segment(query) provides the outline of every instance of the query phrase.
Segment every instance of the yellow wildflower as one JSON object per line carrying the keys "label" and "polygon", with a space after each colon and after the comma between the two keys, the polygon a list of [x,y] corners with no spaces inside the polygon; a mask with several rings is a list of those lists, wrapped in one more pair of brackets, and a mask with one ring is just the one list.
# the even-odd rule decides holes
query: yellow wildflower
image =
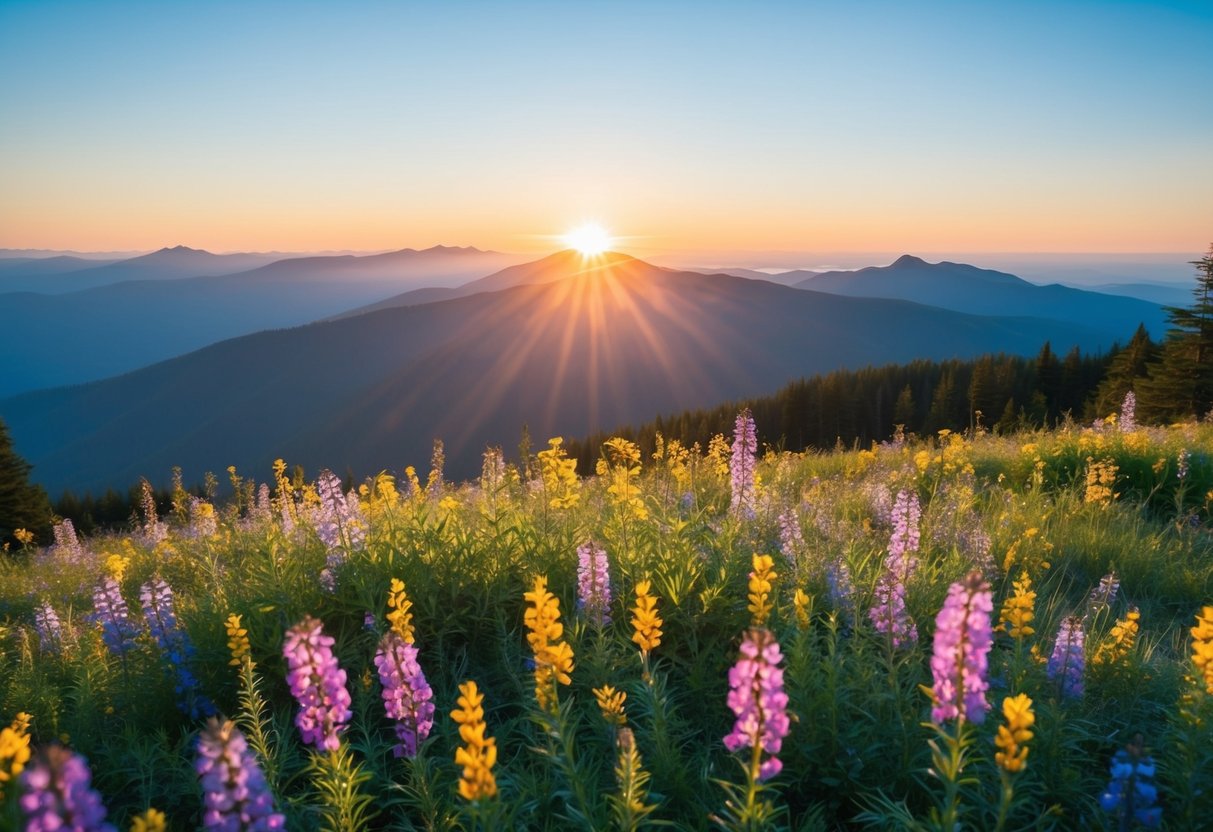
{"label": "yellow wildflower", "polygon": [[612,685],[606,685],[592,690],[604,719],[613,726],[620,727],[626,725],[626,716],[624,710],[624,703],[627,696],[626,692],[616,690]]}
{"label": "yellow wildflower", "polygon": [[1092,664],[1115,664],[1124,659],[1133,648],[1139,629],[1140,612],[1135,609],[1131,609],[1125,618],[1117,621],[1110,631],[1107,637],[1097,650],[1092,660]]}
{"label": "yellow wildflower", "polygon": [[1207,692],[1213,696],[1213,606],[1205,606],[1201,613],[1197,615],[1197,626],[1190,629],[1193,640],[1193,661],[1197,669],[1202,673]]}
{"label": "yellow wildflower", "polygon": [[228,665],[239,667],[246,660],[252,663],[250,652],[250,645],[247,629],[242,627],[241,615],[230,614],[225,623],[228,640],[227,645],[232,657]]}
{"label": "yellow wildflower", "polygon": [[1085,502],[1107,506],[1118,496],[1113,490],[1119,468],[1111,458],[1097,461],[1088,456],[1087,461]]}
{"label": "yellow wildflower", "polygon": [[708,445],[707,460],[710,470],[714,471],[718,476],[728,476],[731,456],[731,447],[728,441],[723,435],[718,433],[712,437]]}
{"label": "yellow wildflower", "polygon": [[34,541],[34,534],[26,529],[22,528],[19,528],[14,531],[14,536],[22,546],[27,546]]}
{"label": "yellow wildflower", "polygon": [[606,441],[602,447],[602,458],[597,462],[596,473],[601,477],[605,477],[610,484],[607,488],[607,492],[612,498],[616,506],[640,520],[645,520],[649,514],[643,502],[638,482],[641,472],[639,446],[619,436]]}
{"label": "yellow wildflower", "polygon": [[529,604],[524,615],[524,623],[530,631],[527,638],[534,654],[536,695],[540,709],[553,713],[557,705],[555,683],[566,685],[571,683],[570,673],[573,669],[573,652],[568,643],[562,640],[563,626],[560,622],[559,600],[547,591],[545,576],[536,576],[533,590],[523,595]]}
{"label": "yellow wildflower", "polygon": [[809,625],[812,606],[812,597],[799,588],[797,588],[794,593],[793,604],[798,627],[802,630],[807,629]]}
{"label": "yellow wildflower", "polygon": [[558,509],[571,508],[577,504],[580,496],[579,491],[580,482],[576,473],[576,460],[568,458],[565,451],[561,446],[563,442],[562,436],[549,439],[549,448],[537,454],[545,493],[548,497],[550,507]]}
{"label": "yellow wildflower", "polygon": [[1006,724],[999,726],[995,740],[995,744],[998,749],[995,756],[997,765],[1008,773],[1017,773],[1025,767],[1029,749],[1025,745],[1033,736],[1031,729],[1035,721],[1035,715],[1032,709],[1032,700],[1026,695],[1021,693],[1016,696],[1004,698],[1003,711]]}
{"label": "yellow wildflower", "polygon": [[130,565],[130,558],[117,554],[112,554],[107,557],[104,566],[106,573],[120,583],[122,581],[126,571]]}
{"label": "yellow wildflower", "polygon": [[773,569],[773,560],[772,556],[755,554],[752,559],[753,569],[749,577],[749,603],[747,609],[752,614],[752,627],[764,627],[774,606],[771,600],[772,582],[776,575]]}
{"label": "yellow wildflower", "polygon": [[1026,569],[1013,584],[1014,594],[1004,600],[1000,613],[1000,627],[1013,638],[1017,639],[1034,634],[1036,630],[1029,624],[1034,618],[1034,603],[1037,595],[1031,588],[1031,580]]}
{"label": "yellow wildflower", "polygon": [[165,832],[166,828],[166,817],[164,813],[152,808],[148,808],[144,813],[133,818],[130,832]]}
{"label": "yellow wildflower", "polygon": [[645,656],[661,643],[663,621],[657,611],[657,598],[650,594],[651,583],[648,579],[638,582],[635,587],[636,605],[632,610],[633,616],[631,622],[634,629],[632,640]]}
{"label": "yellow wildflower", "polygon": [[439,502],[439,509],[444,512],[449,512],[454,510],[459,507],[460,504],[457,498],[446,494]]}
{"label": "yellow wildflower", "polygon": [[490,798],[497,794],[497,785],[492,770],[497,760],[497,751],[494,738],[485,736],[486,727],[483,708],[483,695],[479,693],[475,681],[469,681],[459,685],[460,695],[457,702],[458,706],[451,714],[453,721],[459,725],[459,734],[464,745],[455,752],[455,764],[463,768],[458,788],[460,795],[469,802]]}
{"label": "yellow wildflower", "polygon": [[389,610],[387,617],[392,630],[398,634],[405,643],[412,644],[415,640],[411,611],[412,603],[407,596],[404,583],[400,579],[392,578],[390,584],[388,599],[387,603]]}
{"label": "yellow wildflower", "polygon": [[31,718],[29,714],[23,712],[18,714],[10,726],[0,730],[0,798],[3,798],[6,783],[21,774],[31,755],[30,746],[29,725]]}

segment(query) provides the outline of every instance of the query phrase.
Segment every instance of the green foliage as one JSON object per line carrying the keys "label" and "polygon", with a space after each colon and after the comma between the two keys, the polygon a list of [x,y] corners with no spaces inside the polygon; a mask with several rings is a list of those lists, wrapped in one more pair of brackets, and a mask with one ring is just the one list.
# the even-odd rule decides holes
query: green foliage
{"label": "green foliage", "polygon": [[[0,727],[20,711],[32,713],[34,743],[65,742],[85,755],[118,826],[149,806],[169,810],[172,828],[197,828],[202,800],[192,767],[197,724],[176,710],[174,691],[146,634],[127,659],[113,658],[88,620],[92,589],[114,555],[130,558],[120,585],[137,621],[139,585],[158,574],[175,589],[178,616],[198,650],[193,668],[207,694],[245,733],[291,829],[694,829],[946,828],[1096,828],[1109,822],[1097,805],[1112,754],[1139,730],[1153,749],[1167,817],[1179,828],[1197,828],[1213,806],[1213,698],[1192,679],[1188,634],[1193,614],[1213,598],[1213,427],[1194,424],[1126,431],[1068,426],[1053,431],[1002,435],[980,432],[887,444],[860,452],[772,453],[759,463],[759,505],[753,520],[730,517],[728,474],[706,458],[646,460],[637,484],[645,513],[623,511],[604,478],[583,480],[577,505],[553,509],[544,490],[508,468],[499,478],[404,496],[368,483],[359,497],[367,542],[347,552],[331,594],[317,580],[329,553],[308,519],[317,501],[303,482],[279,484],[272,512],[258,514],[244,498],[218,509],[218,532],[200,535],[183,517],[162,544],[105,536],[86,539],[87,556],[75,566],[33,550],[0,564]],[[992,714],[981,725],[927,727],[932,625],[949,585],[976,566],[992,579],[996,612],[1026,569],[1037,594],[1033,634],[1018,642],[1000,632],[990,658]],[[728,673],[749,620],[747,584],[754,553],[775,555],[774,608],[768,625],[782,646],[792,728],[782,747],[783,771],[765,784],[752,782],[750,754],[726,752]],[[318,756],[300,744],[281,651],[284,632],[307,613],[322,618],[351,689],[353,717],[338,752]],[[436,724],[414,759],[396,759],[373,660],[392,578],[405,582],[421,665],[433,690]],[[898,651],[872,629],[867,616],[889,539],[888,504],[898,488],[917,491],[923,503],[921,562],[906,599],[922,641]],[[537,575],[547,576],[576,665],[555,714],[537,712],[522,598]],[[1082,699],[1062,699],[1043,666],[1063,617],[1084,616],[1089,661],[1132,605],[1140,611],[1140,634],[1124,658],[1089,668]],[[450,717],[459,684],[470,678],[484,691],[488,735],[496,739],[498,795],[472,806],[458,796],[460,733]],[[1037,718],[1026,769],[1010,778],[995,765],[993,741],[1004,696],[1031,695]],[[577,546],[592,538],[611,558],[612,620],[599,627],[577,613]],[[630,609],[640,580],[651,580],[663,624],[662,642],[645,661],[631,640]],[[607,683],[626,693],[627,739],[601,719],[591,690]],[[43,649],[34,628],[35,602],[52,602],[67,633],[61,650]],[[252,661],[231,665],[224,620],[234,612],[248,631]],[[826,574],[836,563],[846,563],[856,587],[851,608],[834,603]],[[978,381],[951,367],[960,397],[979,401],[1001,365],[992,360]],[[1091,499],[1087,475],[1093,460],[1116,466],[1109,499]],[[1088,603],[1091,589],[1115,570],[1121,593],[1109,606]],[[781,543],[780,516],[797,520],[801,542]],[[890,403],[912,382],[890,378]],[[932,401],[915,388],[902,410]]]}
{"label": "green foliage", "polygon": [[0,547],[7,549],[25,544],[14,535],[19,528],[32,533],[38,542],[49,542],[51,507],[45,491],[28,480],[32,466],[17,454],[13,447],[7,425],[0,419]]}

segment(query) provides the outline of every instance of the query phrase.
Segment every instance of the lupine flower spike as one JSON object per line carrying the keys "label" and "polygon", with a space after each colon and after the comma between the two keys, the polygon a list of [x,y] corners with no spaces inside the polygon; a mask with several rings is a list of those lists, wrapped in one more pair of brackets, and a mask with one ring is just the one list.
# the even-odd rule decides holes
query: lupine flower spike
{"label": "lupine flower spike", "polygon": [[1206,606],[1196,617],[1198,625],[1190,629],[1193,642],[1193,662],[1197,670],[1202,676],[1207,693],[1213,696],[1213,606]]}
{"label": "lupine flower spike", "polygon": [[737,517],[744,518],[754,518],[756,502],[756,479],[755,475],[757,448],[755,424],[750,411],[746,409],[738,414],[735,425],[734,436],[729,464],[732,491],[730,513]]}
{"label": "lupine flower spike", "polygon": [[1137,734],[1127,746],[1114,755],[1110,765],[1111,780],[1100,798],[1101,807],[1122,822],[1120,828],[1128,829],[1132,820],[1147,828],[1157,828],[1161,821],[1162,809],[1156,805],[1158,793],[1154,784],[1155,766],[1153,758],[1145,753],[1144,740],[1141,734]]}
{"label": "lupine flower spike", "polygon": [[536,699],[541,710],[551,713],[557,708],[556,684],[570,685],[573,666],[573,652],[568,643],[562,640],[563,626],[560,622],[559,600],[547,591],[546,577],[537,576],[532,591],[525,593],[525,599],[529,603],[524,615],[524,622],[529,631],[527,638],[534,654],[535,668],[534,672]]}
{"label": "lupine flower spike", "polygon": [[604,627],[611,622],[609,610],[611,602],[611,592],[607,553],[605,549],[591,541],[578,547],[578,608],[595,626]]}
{"label": "lupine flower spike", "polygon": [[118,583],[112,578],[105,578],[95,590],[93,595],[94,611],[90,619],[101,626],[103,640],[110,651],[121,657],[134,647],[135,639],[138,634],[138,629],[131,621],[127,604],[121,593]]}
{"label": "lupine flower spike", "polygon": [[433,693],[417,660],[418,652],[415,646],[406,642],[394,631],[388,631],[381,640],[374,661],[382,686],[382,696],[388,718],[396,721],[395,729],[398,741],[393,751],[396,757],[416,757],[419,743],[428,737],[432,727],[434,714]]}
{"label": "lupine flower spike", "polygon": [[254,832],[286,828],[284,816],[274,811],[274,799],[255,756],[249,749],[245,738],[232,722],[212,718],[199,737],[195,769],[200,779],[203,793],[202,828],[208,830],[248,830]]}
{"label": "lupine flower spike", "polygon": [[[757,768],[751,775],[755,781],[762,782],[778,774],[783,765],[777,756],[790,729],[790,721],[786,711],[788,698],[783,689],[783,671],[778,665],[783,659],[778,642],[770,632],[764,629],[753,629],[747,633],[740,646],[740,657],[728,675],[730,689],[726,702],[736,717],[733,729],[723,740],[729,752],[751,747]],[[761,753],[770,755],[761,760]]]}
{"label": "lupine flower spike", "polygon": [[636,603],[632,610],[633,615],[631,623],[634,629],[632,640],[642,652],[642,657],[646,662],[650,652],[660,645],[663,633],[662,629],[663,622],[657,611],[657,598],[650,593],[651,587],[651,580],[641,580],[635,585]]}
{"label": "lupine flower spike", "polygon": [[1047,671],[1048,678],[1059,683],[1063,698],[1076,698],[1082,696],[1084,688],[1085,654],[1084,646],[1085,638],[1081,619],[1071,615],[1062,621],[1055,644],[1054,650],[1048,662]]}
{"label": "lupine flower spike", "polygon": [[392,578],[389,586],[387,618],[392,629],[405,643],[412,644],[415,638],[411,614],[412,603],[407,597],[405,585],[400,579]]}
{"label": "lupine flower spike", "polygon": [[71,830],[75,832],[116,832],[115,827],[106,821],[106,810],[99,795],[91,788],[91,773],[83,758],[60,746],[50,746],[37,754],[32,765],[23,772],[21,779],[24,792],[19,800],[19,806],[27,817],[26,832],[49,832],[53,830]]}
{"label": "lupine flower spike", "polygon": [[459,733],[463,745],[456,750],[455,763],[462,771],[458,789],[461,796],[471,802],[483,801],[497,795],[497,786],[492,770],[497,760],[497,751],[494,738],[486,736],[486,725],[484,720],[483,697],[473,680],[459,685],[458,707],[451,714],[452,718],[459,726]]}
{"label": "lupine flower spike", "polygon": [[215,707],[201,691],[201,685],[189,667],[195,654],[195,650],[187,632],[181,627],[176,615],[173,593],[168,584],[158,577],[142,585],[140,597],[145,619],[151,634],[167,663],[167,669],[174,679],[179,708],[193,719],[215,714]]}
{"label": "lupine flower spike", "polygon": [[934,654],[930,663],[934,681],[932,719],[936,724],[955,719],[963,719],[978,724],[982,723],[989,706],[985,696],[987,689],[988,654],[992,645],[991,614],[993,609],[991,591],[980,572],[974,571],[964,581],[952,584],[944,605],[937,617],[934,641]]}
{"label": "lupine flower spike", "polygon": [[8,783],[20,775],[31,756],[29,731],[30,715],[25,713],[18,713],[12,724],[0,730],[0,802],[4,798]]}
{"label": "lupine flower spike", "polygon": [[748,609],[752,616],[751,627],[765,627],[773,608],[772,589],[776,574],[773,568],[773,558],[767,555],[754,554],[752,559],[753,571],[749,574],[748,591]]}
{"label": "lupine flower spike", "polygon": [[228,665],[239,668],[246,660],[252,667],[251,649],[247,629],[242,626],[242,615],[232,614],[225,620],[225,627],[228,640],[227,644],[231,657]]}
{"label": "lupine flower spike", "polygon": [[1029,750],[1026,744],[1033,736],[1031,729],[1035,721],[1035,715],[1032,709],[1032,700],[1024,693],[1011,697],[1006,697],[1003,702],[1004,725],[1000,725],[994,741],[998,750],[995,755],[995,760],[1000,769],[1009,773],[1016,773],[1024,769]]}
{"label": "lupine flower spike", "polygon": [[336,751],[340,745],[339,735],[351,718],[351,699],[346,687],[347,673],[340,668],[332,650],[334,639],[322,633],[322,622],[309,616],[286,633],[283,651],[288,667],[287,684],[300,706],[295,720],[304,742],[313,746],[319,751]]}
{"label": "lupine flower spike", "polygon": [[144,812],[133,818],[131,823],[130,832],[166,832],[167,826],[167,820],[164,813],[154,808],[149,808]]}

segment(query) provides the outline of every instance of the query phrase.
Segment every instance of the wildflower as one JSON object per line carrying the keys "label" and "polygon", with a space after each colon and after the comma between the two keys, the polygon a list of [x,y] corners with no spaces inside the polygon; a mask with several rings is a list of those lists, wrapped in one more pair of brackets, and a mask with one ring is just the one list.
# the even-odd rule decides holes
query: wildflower
{"label": "wildflower", "polygon": [[1118,620],[1111,629],[1107,637],[1097,650],[1092,660],[1093,665],[1107,665],[1116,664],[1123,660],[1134,647],[1139,628],[1140,612],[1136,609],[1131,609],[1125,618]]}
{"label": "wildflower", "polygon": [[1035,715],[1032,709],[1032,700],[1025,694],[1021,693],[1016,696],[1003,698],[1003,710],[1005,724],[999,726],[995,741],[998,750],[995,755],[996,764],[1008,773],[1017,773],[1025,767],[1029,750],[1025,744],[1034,736],[1031,729],[1035,722]]}
{"label": "wildflower", "polygon": [[631,623],[634,629],[632,640],[645,656],[661,644],[663,621],[657,611],[657,598],[650,594],[651,580],[638,581],[635,587],[636,605],[632,610],[633,616]]}
{"label": "wildflower", "polygon": [[1136,400],[1135,393],[1130,389],[1124,397],[1118,422],[1119,431],[1127,433],[1136,430],[1135,412]]}
{"label": "wildflower", "polygon": [[1190,630],[1193,641],[1193,661],[1197,669],[1202,675],[1208,693],[1213,696],[1213,606],[1205,606],[1201,613],[1197,615],[1197,625]]}
{"label": "wildflower", "polygon": [[989,706],[985,694],[987,690],[988,655],[992,642],[991,624],[992,600],[990,589],[979,572],[974,571],[962,582],[953,583],[943,607],[937,617],[934,639],[934,654],[930,662],[934,681],[932,718],[938,725],[949,719],[966,719],[976,724],[982,723]]}
{"label": "wildflower", "polygon": [[549,448],[537,454],[544,491],[550,507],[557,509],[571,508],[578,503],[580,495],[578,491],[580,483],[576,473],[576,460],[568,458],[565,451],[561,446],[563,442],[562,436],[549,439]]}
{"label": "wildflower", "polygon": [[1113,492],[1119,467],[1111,458],[1097,461],[1091,457],[1087,457],[1086,486],[1084,502],[1098,504],[1105,507],[1111,503],[1118,495]]}
{"label": "wildflower", "polygon": [[433,442],[431,458],[431,468],[427,478],[426,493],[432,497],[438,497],[441,493],[444,482],[444,475],[445,455],[443,440],[435,438]]}
{"label": "wildflower", "polygon": [[848,564],[839,557],[827,565],[825,577],[831,605],[837,614],[849,620],[853,614],[853,599],[854,589]]}
{"label": "wildflower", "polygon": [[91,775],[85,759],[60,746],[50,746],[37,754],[32,765],[20,776],[24,792],[18,802],[27,819],[26,831],[64,829],[76,832],[116,832],[115,827],[105,821],[106,811],[98,794],[91,788]]}
{"label": "wildflower", "polygon": [[324,469],[316,480],[316,490],[320,505],[314,516],[314,528],[327,550],[326,565],[321,574],[321,583],[327,591],[335,590],[336,574],[351,552],[361,549],[365,544],[365,530],[356,494],[352,493],[348,496],[343,493],[340,480],[330,470]]}
{"label": "wildflower", "polygon": [[230,614],[225,622],[226,633],[228,638],[227,646],[232,656],[228,665],[238,667],[246,660],[252,665],[251,648],[247,630],[241,624],[242,615]]}
{"label": "wildflower", "polygon": [[119,656],[124,656],[127,651],[133,647],[138,630],[130,620],[129,609],[117,582],[112,578],[105,578],[93,593],[94,611],[90,620],[101,625],[103,640],[110,651]]}
{"label": "wildflower", "polygon": [[168,535],[168,526],[158,519],[153,490],[151,484],[145,479],[141,479],[141,493],[140,506],[143,517],[143,523],[139,531],[139,536],[144,544],[149,547],[153,547],[166,539]]}
{"label": "wildflower", "polygon": [[570,673],[573,669],[573,652],[567,642],[560,640],[563,634],[563,626],[559,620],[559,600],[547,591],[545,576],[537,576],[535,580],[533,590],[524,594],[529,605],[524,614],[524,623],[530,631],[527,638],[534,654],[535,668],[535,686],[537,702],[542,710],[552,712],[556,705],[555,683],[566,685],[571,683]]}
{"label": "wildflower", "polygon": [[750,518],[754,517],[756,500],[755,489],[755,475],[757,446],[755,424],[749,408],[741,410],[736,419],[733,440],[729,462],[732,492],[730,513],[737,517]]}
{"label": "wildflower", "polygon": [[18,713],[11,725],[0,730],[0,802],[4,797],[6,784],[21,774],[31,755],[29,729],[31,718],[28,713]]}
{"label": "wildflower", "polygon": [[411,644],[415,641],[411,612],[412,602],[408,599],[404,583],[400,579],[392,578],[390,584],[387,604],[389,611],[386,615],[392,630],[406,643]]}
{"label": "wildflower", "polygon": [[758,628],[749,631],[741,643],[739,660],[727,674],[730,687],[726,703],[736,716],[733,730],[722,740],[729,751],[759,747],[769,755],[760,765],[753,778],[760,783],[778,774],[783,765],[777,756],[781,750],[782,740],[789,733],[790,721],[786,711],[788,698],[783,689],[783,670],[777,666],[783,659],[778,643],[768,630]]}
{"label": "wildflower", "polygon": [[640,495],[640,490],[637,481],[641,472],[639,447],[633,443],[619,436],[606,441],[602,447],[603,458],[598,461],[595,472],[601,477],[607,477],[610,484],[606,490],[617,507],[638,520],[645,520],[649,514]]}
{"label": "wildflower", "polygon": [[479,693],[475,681],[469,681],[459,685],[458,707],[451,714],[452,718],[459,726],[459,731],[463,746],[455,751],[455,764],[463,767],[458,792],[466,801],[476,801],[491,798],[497,794],[496,782],[492,770],[497,760],[497,751],[494,738],[485,736],[486,729],[483,707],[483,695]]}
{"label": "wildflower", "polygon": [[578,607],[597,627],[602,627],[610,623],[609,607],[611,602],[611,594],[607,555],[606,550],[590,541],[578,547]]}
{"label": "wildflower", "polygon": [[778,523],[780,534],[780,549],[785,558],[794,562],[797,558],[804,545],[803,534],[797,513],[789,507],[778,515]]}
{"label": "wildflower", "polygon": [[496,447],[490,447],[482,454],[481,491],[487,494],[491,494],[499,489],[505,481],[506,468],[502,450]]}
{"label": "wildflower", "polygon": [[133,818],[131,823],[130,832],[166,832],[166,817],[164,813],[152,808],[148,808],[145,812]]}
{"label": "wildflower", "polygon": [[104,566],[104,571],[117,581],[121,582],[132,560],[119,554],[112,554],[107,557]]}
{"label": "wildflower", "polygon": [[175,611],[172,590],[164,580],[157,578],[142,585],[140,597],[142,608],[151,634],[168,663],[168,668],[174,679],[179,708],[192,718],[214,715],[215,707],[202,692],[200,684],[189,668],[195,649],[186,631],[180,627]]}
{"label": "wildflower", "polygon": [[398,633],[393,630],[385,634],[381,640],[374,661],[382,687],[382,696],[387,716],[396,721],[395,730],[399,742],[394,749],[395,757],[416,757],[419,742],[428,737],[432,728],[434,712],[433,693],[417,660],[418,651],[414,645],[404,641]]}
{"label": "wildflower", "polygon": [[318,750],[336,751],[340,744],[339,733],[344,730],[351,717],[351,698],[346,688],[347,674],[340,668],[332,650],[334,639],[322,633],[322,622],[309,616],[287,632],[282,652],[288,664],[287,684],[300,705],[295,721],[304,742],[312,745]]}
{"label": "wildflower", "polygon": [[799,588],[796,588],[793,599],[793,605],[798,627],[802,630],[808,629],[810,621],[810,614],[812,607],[812,597]]}
{"label": "wildflower", "polygon": [[189,515],[190,521],[189,536],[198,539],[204,539],[217,535],[218,528],[214,506],[209,502],[191,496],[189,503]]}
{"label": "wildflower", "polygon": [[33,542],[35,537],[33,533],[24,528],[18,528],[13,533],[15,538],[23,547],[28,546]]}
{"label": "wildflower", "polygon": [[773,602],[771,598],[772,582],[777,575],[773,570],[773,558],[767,555],[754,554],[752,559],[753,569],[749,576],[748,591],[749,589],[747,610],[752,614],[752,627],[764,627],[773,608]]}
{"label": "wildflower", "polygon": [[616,690],[612,685],[605,685],[592,690],[603,717],[608,723],[616,727],[621,727],[627,724],[626,715],[624,711],[624,703],[627,697],[626,692]]}
{"label": "wildflower", "polygon": [[254,754],[249,750],[246,739],[233,722],[212,718],[199,736],[195,769],[200,779],[203,795],[202,828],[208,830],[249,830],[255,832],[285,828],[285,816],[274,811],[274,798]]}
{"label": "wildflower", "polygon": [[58,652],[62,643],[63,634],[61,622],[54,608],[49,602],[44,600],[35,611],[35,628],[38,634],[41,650],[49,652]]}
{"label": "wildflower", "polygon": [[85,553],[84,549],[79,541],[71,519],[65,519],[53,526],[53,537],[55,542],[49,549],[49,554],[55,559],[65,563],[82,563]]}
{"label": "wildflower", "polygon": [[1115,602],[1120,586],[1120,582],[1114,570],[1112,572],[1102,577],[1099,583],[1091,592],[1088,598],[1088,604],[1092,614],[1103,608],[1112,606]]}
{"label": "wildflower", "polygon": [[1060,626],[1054,649],[1047,666],[1047,675],[1050,680],[1059,682],[1062,696],[1068,698],[1081,696],[1084,691],[1084,673],[1085,663],[1084,642],[1085,638],[1081,619],[1074,616],[1064,618]]}
{"label": "wildflower", "polygon": [[1000,613],[1000,627],[1014,639],[1018,639],[1034,634],[1036,630],[1029,624],[1034,618],[1034,606],[1036,594],[1031,588],[1032,584],[1028,572],[1024,569],[1019,579],[1013,582],[1014,594],[1004,600]]}
{"label": "wildflower", "polygon": [[1187,478],[1190,468],[1190,452],[1185,448],[1180,450],[1177,456],[1177,477],[1181,482]]}
{"label": "wildflower", "polygon": [[1154,783],[1155,765],[1152,756],[1145,754],[1143,737],[1139,732],[1125,748],[1116,752],[1112,759],[1110,767],[1111,780],[1100,798],[1100,806],[1107,812],[1127,822],[1121,828],[1127,828],[1132,819],[1149,829],[1160,825],[1162,809],[1157,806],[1157,789]]}

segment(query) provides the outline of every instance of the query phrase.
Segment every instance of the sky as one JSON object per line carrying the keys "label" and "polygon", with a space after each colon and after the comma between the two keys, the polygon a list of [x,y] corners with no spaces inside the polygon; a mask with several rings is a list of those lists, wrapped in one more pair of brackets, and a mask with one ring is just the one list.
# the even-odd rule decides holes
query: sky
{"label": "sky", "polygon": [[618,236],[617,248],[640,255],[679,256],[722,262],[774,252],[1204,252],[1213,238],[1213,3],[627,2],[595,3],[69,3],[0,1],[0,248],[143,250],[179,244],[216,251],[378,250],[446,244],[522,252],[551,250],[564,230],[593,219]]}

